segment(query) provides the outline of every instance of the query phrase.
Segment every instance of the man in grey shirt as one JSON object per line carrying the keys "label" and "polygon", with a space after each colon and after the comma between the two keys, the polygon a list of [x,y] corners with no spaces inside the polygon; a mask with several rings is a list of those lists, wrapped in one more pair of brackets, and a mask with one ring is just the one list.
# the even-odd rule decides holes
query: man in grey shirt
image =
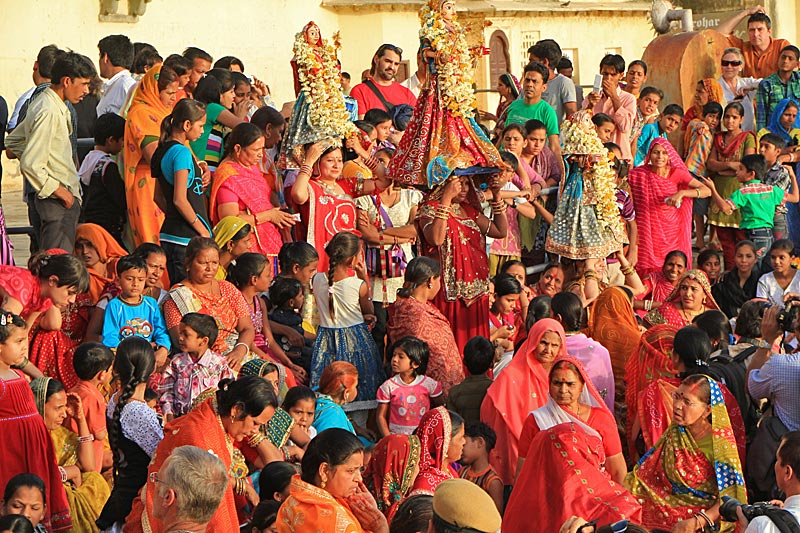
{"label": "man in grey shirt", "polygon": [[562,51],[557,42],[551,39],[544,39],[539,41],[528,50],[529,60],[539,62],[547,66],[550,73],[546,88],[541,97],[555,109],[559,125],[563,122],[565,118],[577,111],[577,100],[574,82],[556,71],[558,64],[562,57]]}

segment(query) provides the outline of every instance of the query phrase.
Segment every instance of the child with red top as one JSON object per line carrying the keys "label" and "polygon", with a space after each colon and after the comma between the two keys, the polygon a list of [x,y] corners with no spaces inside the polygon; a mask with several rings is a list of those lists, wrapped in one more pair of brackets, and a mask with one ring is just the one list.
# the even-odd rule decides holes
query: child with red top
{"label": "child with red top", "polygon": [[494,281],[494,296],[489,315],[490,341],[495,342],[503,349],[504,354],[500,361],[495,367],[495,374],[499,373],[510,361],[514,353],[514,348],[519,330],[517,317],[515,312],[517,304],[523,291],[522,286],[517,279],[509,274],[503,274],[496,277]]}
{"label": "child with red top", "polygon": [[[101,472],[105,463],[110,467],[113,461],[109,453],[108,461],[104,461],[105,451],[105,442],[107,438],[106,415],[107,403],[100,389],[108,386],[113,377],[112,368],[114,356],[112,351],[101,343],[82,343],[76,350],[73,359],[73,366],[80,382],[68,392],[77,394],[81,399],[84,413],[89,430],[94,437],[95,472]],[[77,425],[71,417],[69,430],[77,433]]]}
{"label": "child with red top", "polygon": [[3,458],[0,462],[0,487],[4,487],[15,475],[25,473],[34,474],[45,481],[44,501],[47,505],[43,523],[48,531],[61,531],[71,529],[72,525],[67,498],[61,473],[59,469],[52,440],[41,416],[39,416],[32,391],[22,373],[11,369],[25,359],[28,344],[27,325],[21,317],[13,313],[0,309],[0,434],[6,436],[3,445]]}
{"label": "child with red top", "polygon": [[499,512],[503,514],[504,489],[502,481],[499,476],[489,462],[489,454],[496,444],[496,434],[493,429],[483,422],[474,422],[467,425],[465,431],[465,443],[462,451],[461,462],[464,466],[460,471],[460,477],[478,485],[491,496]]}
{"label": "child with red top", "polygon": [[443,404],[443,389],[439,382],[425,375],[430,354],[428,344],[416,337],[406,336],[395,342],[389,351],[392,355],[391,362],[393,377],[384,382],[379,388],[377,394],[378,409],[377,418],[378,427],[382,437],[391,434],[412,434],[417,427],[423,415],[433,407]]}

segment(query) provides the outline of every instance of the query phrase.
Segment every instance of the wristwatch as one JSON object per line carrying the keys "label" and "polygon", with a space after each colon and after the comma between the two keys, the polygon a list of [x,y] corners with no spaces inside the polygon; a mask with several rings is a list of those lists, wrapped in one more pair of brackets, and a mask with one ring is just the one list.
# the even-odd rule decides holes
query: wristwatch
{"label": "wristwatch", "polygon": [[762,339],[756,343],[756,348],[771,350],[772,346],[772,344]]}

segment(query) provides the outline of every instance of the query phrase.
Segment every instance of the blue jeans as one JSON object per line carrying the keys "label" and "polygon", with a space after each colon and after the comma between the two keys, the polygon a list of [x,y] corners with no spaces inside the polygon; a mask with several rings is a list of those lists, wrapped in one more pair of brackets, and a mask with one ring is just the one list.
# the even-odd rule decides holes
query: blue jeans
{"label": "blue jeans", "polygon": [[754,242],[757,255],[760,259],[761,263],[769,264],[769,250],[774,240],[772,228],[757,228],[753,229],[748,229],[744,230],[748,239]]}

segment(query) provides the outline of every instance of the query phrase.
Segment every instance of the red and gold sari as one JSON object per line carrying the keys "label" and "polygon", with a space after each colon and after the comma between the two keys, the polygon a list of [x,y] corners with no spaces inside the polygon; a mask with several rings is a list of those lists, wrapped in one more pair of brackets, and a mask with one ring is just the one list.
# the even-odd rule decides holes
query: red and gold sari
{"label": "red and gold sari", "polygon": [[[489,279],[489,268],[484,235],[478,224],[480,213],[478,209],[467,203],[463,203],[458,206],[454,206],[452,214],[448,219],[445,239],[441,246],[432,246],[423,237],[420,243],[420,254],[434,259],[440,263],[442,275],[442,288],[433,301],[436,306],[454,327],[453,331],[460,353],[468,340],[475,336],[489,337],[489,305],[488,301]],[[438,199],[428,199],[419,209],[416,222],[421,236],[423,229],[434,220],[436,209],[440,203]]]}
{"label": "red and gold sari", "polygon": [[[672,325],[678,328],[691,325],[691,320],[687,320],[687,318],[679,306],[680,304],[679,283],[673,290],[661,306],[649,312],[644,318],[644,322],[646,326],[651,326],[664,323]],[[720,310],[713,297],[706,273],[700,270],[694,269],[686,272],[681,279],[681,282],[686,279],[690,279],[700,284],[703,290],[705,296],[704,301],[705,310]]]}
{"label": "red and gold sari", "polygon": [[[213,224],[217,224],[222,218],[218,211],[219,204],[218,193],[223,190],[237,197],[240,211],[245,211],[251,216],[274,208],[270,201],[272,190],[265,175],[260,170],[257,165],[247,168],[229,159],[225,159],[217,168],[214,174],[210,197],[209,212]],[[250,252],[261,253],[274,261],[283,243],[280,232],[276,225],[266,221],[256,225]]]}
{"label": "red and gold sari", "polygon": [[375,498],[379,508],[390,522],[396,510],[406,496],[415,480],[413,476],[420,461],[420,438],[414,435],[403,435],[396,434],[386,436],[376,444],[372,457],[364,473],[364,483]]}
{"label": "red and gold sari", "polygon": [[151,68],[144,76],[135,91],[132,103],[127,115],[124,140],[124,175],[128,215],[135,245],[150,242],[158,243],[160,230],[165,215],[157,206],[154,199],[156,180],[152,178],[149,163],[143,160],[143,145],[145,141],[158,142],[162,120],[171,113],[171,109],[162,103],[159,95],[158,81],[161,65]]}

